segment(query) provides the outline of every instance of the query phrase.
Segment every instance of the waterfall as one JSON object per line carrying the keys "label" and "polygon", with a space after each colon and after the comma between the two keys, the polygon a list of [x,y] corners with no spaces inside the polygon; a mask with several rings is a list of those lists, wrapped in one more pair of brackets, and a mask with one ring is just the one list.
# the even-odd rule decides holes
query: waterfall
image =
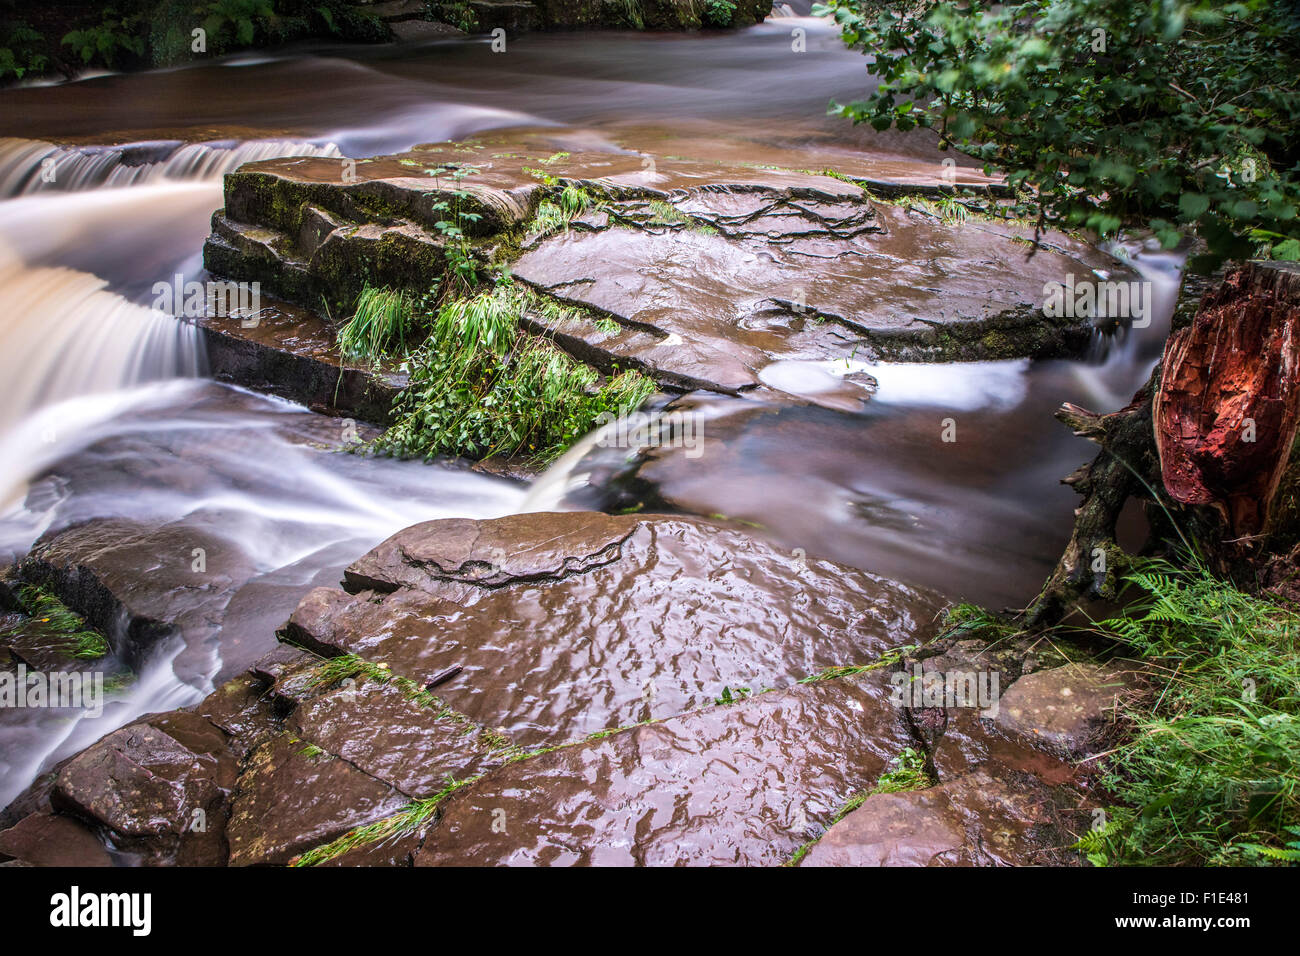
{"label": "waterfall", "polygon": [[81,191],[103,187],[131,186],[162,181],[216,179],[246,163],[286,156],[342,156],[333,142],[322,146],[292,140],[222,141],[186,144],[179,141],[155,141],[112,146],[63,147],[46,142],[15,138],[0,138],[0,198],[56,191]]}

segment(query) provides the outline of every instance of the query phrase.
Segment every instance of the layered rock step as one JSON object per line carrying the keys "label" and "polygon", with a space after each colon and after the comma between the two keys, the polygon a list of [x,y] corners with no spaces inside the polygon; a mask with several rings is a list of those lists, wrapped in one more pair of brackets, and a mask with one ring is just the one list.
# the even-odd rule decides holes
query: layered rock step
{"label": "layered rock step", "polygon": [[[680,518],[555,512],[484,521],[436,520],[401,531],[347,568],[344,589],[317,589],[304,598],[284,632],[286,643],[191,710],[154,715],[123,728],[54,768],[6,810],[0,853],[24,862],[193,863],[335,865],[575,864],[781,864],[832,825],[847,802],[877,786],[896,759],[911,748],[926,752],[941,787],[919,802],[944,825],[926,862],[1042,862],[1043,845],[1068,846],[1057,790],[1073,778],[1071,766],[965,710],[948,733],[898,701],[898,669],[929,635],[940,602],[926,593],[830,562],[797,560],[729,528]],[[1028,671],[1025,662],[959,647],[929,665],[1000,668],[1009,683]],[[1009,796],[965,784],[982,773],[1007,784]],[[61,833],[60,853],[38,851],[41,833]],[[892,821],[868,838],[853,814],[857,846],[898,828]],[[807,862],[820,861],[846,841],[838,837]]]}
{"label": "layered rock step", "polygon": [[366,283],[426,293],[461,252],[451,227],[463,231],[481,268],[494,263],[552,301],[575,307],[587,320],[526,315],[523,325],[601,370],[636,368],[670,391],[701,388],[732,394],[764,387],[763,370],[777,361],[978,359],[1079,354],[1093,335],[1087,316],[1047,318],[1042,311],[1047,283],[1124,268],[1079,240],[1053,235],[1031,256],[1032,227],[979,217],[946,223],[932,210],[884,201],[870,189],[900,194],[990,190],[999,183],[972,170],[817,149],[754,148],[722,143],[638,129],[615,141],[580,132],[519,130],[368,159],[292,158],[245,165],[225,179],[225,208],[214,215],[204,261],[214,274],[262,284],[288,300],[342,316]]}
{"label": "layered rock step", "polygon": [[267,296],[255,316],[222,314],[210,309],[198,320],[210,375],[217,380],[279,396],[301,404],[317,412],[353,418],[377,424],[389,424],[395,399],[406,385],[407,377],[390,361],[377,366],[349,360],[340,355],[332,327],[312,311]]}
{"label": "layered rock step", "polygon": [[287,639],[325,655],[355,654],[424,684],[454,669],[456,677],[437,689],[448,704],[483,724],[500,728],[524,747],[546,745],[710,704],[728,687],[777,688],[830,667],[874,659],[928,628],[939,606],[932,596],[867,573],[783,554],[745,535],[704,522],[673,518],[569,513],[518,515],[489,522],[445,520],[415,526],[390,539],[347,569],[346,592],[320,588],[305,597],[286,628]]}

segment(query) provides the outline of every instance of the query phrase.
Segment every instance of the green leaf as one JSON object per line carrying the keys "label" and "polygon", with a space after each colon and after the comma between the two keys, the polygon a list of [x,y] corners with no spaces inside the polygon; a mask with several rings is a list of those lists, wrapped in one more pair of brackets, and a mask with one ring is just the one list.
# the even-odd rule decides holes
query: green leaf
{"label": "green leaf", "polygon": [[1199,193],[1184,193],[1179,200],[1179,209],[1186,218],[1196,220],[1208,210],[1210,202],[1208,197]]}
{"label": "green leaf", "polygon": [[1293,238],[1274,245],[1270,250],[1270,257],[1276,260],[1289,261],[1300,261],[1300,239]]}

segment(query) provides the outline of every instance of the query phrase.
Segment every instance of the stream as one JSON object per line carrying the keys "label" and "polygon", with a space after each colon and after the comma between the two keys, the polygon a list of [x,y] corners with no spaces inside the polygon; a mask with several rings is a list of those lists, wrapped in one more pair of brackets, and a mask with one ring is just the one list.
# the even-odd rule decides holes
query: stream
{"label": "stream", "polygon": [[[0,91],[0,304],[0,566],[17,560],[41,534],[95,518],[177,530],[175,560],[188,562],[197,535],[238,557],[239,581],[224,591],[189,598],[211,624],[202,641],[164,644],[140,669],[139,680],[96,721],[37,711],[0,728],[0,808],[53,763],[142,714],[192,704],[274,646],[274,632],[310,587],[337,582],[344,567],[390,534],[422,520],[584,507],[600,499],[600,480],[628,451],[601,449],[589,438],[528,488],[451,463],[428,465],[331,452],[341,424],[293,404],[214,382],[196,329],[151,308],[154,282],[202,275],[201,248],[221,199],[221,176],[250,160],[287,155],[369,156],[511,126],[565,126],[593,136],[638,127],[666,128],[734,143],[872,151],[902,163],[935,163],[937,155],[924,135],[877,134],[825,116],[827,101],[858,96],[867,81],[862,56],[844,49],[833,26],[816,19],[784,17],[735,33],[693,36],[628,33],[527,35],[495,55],[484,37],[366,48],[317,46],[134,75],[112,75]],[[1093,453],[1051,417],[1063,400],[1101,411],[1121,407],[1147,376],[1165,337],[1178,288],[1178,259],[1134,249],[1127,253],[1157,296],[1151,326],[1103,343],[1088,360],[866,367],[881,385],[865,411],[851,415],[814,407],[786,409],[750,430],[726,458],[693,462],[692,510],[753,524],[777,544],[934,589],[946,597],[1002,607],[1028,601],[1068,537],[1074,495],[1058,481]],[[700,398],[713,428],[753,405],[741,398]],[[950,414],[959,420],[960,440],[938,448],[930,437]],[[813,390],[827,370],[792,366],[781,373]],[[793,28],[807,30],[807,53],[790,51]]]}

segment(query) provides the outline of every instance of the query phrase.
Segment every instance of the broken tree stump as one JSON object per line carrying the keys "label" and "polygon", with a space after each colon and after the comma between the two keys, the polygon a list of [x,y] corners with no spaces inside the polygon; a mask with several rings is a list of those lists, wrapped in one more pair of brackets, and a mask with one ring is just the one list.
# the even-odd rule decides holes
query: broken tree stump
{"label": "broken tree stump", "polygon": [[1033,628],[1055,625],[1080,598],[1113,599],[1127,561],[1115,541],[1116,523],[1129,497],[1145,501],[1153,538],[1194,540],[1219,571],[1233,575],[1245,557],[1257,556],[1265,529],[1276,530],[1279,522],[1268,522],[1274,501],[1289,515],[1283,540],[1270,542],[1270,550],[1295,551],[1295,529],[1300,527],[1300,468],[1291,463],[1300,414],[1300,266],[1294,263],[1248,262],[1203,297],[1192,324],[1171,334],[1161,361],[1126,409],[1103,416],[1066,403],[1055,417],[1102,447],[1097,457],[1063,480],[1083,496],[1069,543],[1037,598],[1023,613],[1024,624]]}
{"label": "broken tree stump", "polygon": [[1155,401],[1155,433],[1164,487],[1172,499],[1184,504],[1211,507],[1220,513],[1236,536],[1252,536],[1261,532],[1294,443],[1300,412],[1300,264],[1251,262],[1232,274],[1203,300],[1192,325],[1170,335],[1162,361],[1162,382]]}

